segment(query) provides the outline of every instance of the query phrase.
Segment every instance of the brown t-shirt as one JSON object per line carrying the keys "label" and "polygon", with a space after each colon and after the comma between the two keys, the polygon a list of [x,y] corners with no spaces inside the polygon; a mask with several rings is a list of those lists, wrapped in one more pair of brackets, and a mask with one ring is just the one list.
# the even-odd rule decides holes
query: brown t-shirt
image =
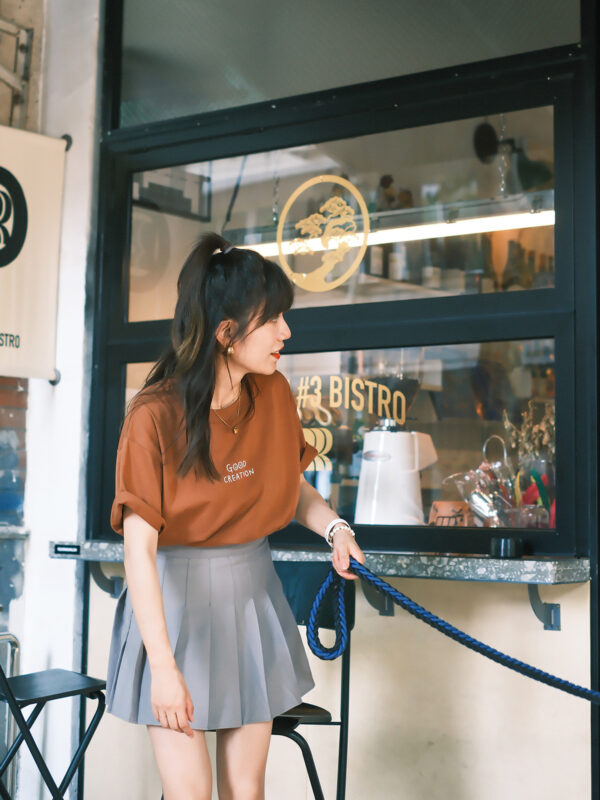
{"label": "brown t-shirt", "polygon": [[176,474],[186,449],[186,441],[181,399],[173,388],[151,394],[134,404],[123,425],[116,461],[116,493],[111,512],[111,526],[118,533],[123,534],[123,507],[127,506],[159,531],[158,547],[172,545],[215,546],[252,541],[285,527],[293,518],[299,497],[299,477],[318,452],[306,443],[292,393],[285,377],[277,371],[269,376],[253,374],[255,405],[254,415],[245,417],[251,401],[243,390],[238,418],[238,403],[217,412],[230,424],[240,423],[237,436],[212,410],[210,414],[211,456],[220,477],[217,481],[197,476],[193,468],[183,477]]}

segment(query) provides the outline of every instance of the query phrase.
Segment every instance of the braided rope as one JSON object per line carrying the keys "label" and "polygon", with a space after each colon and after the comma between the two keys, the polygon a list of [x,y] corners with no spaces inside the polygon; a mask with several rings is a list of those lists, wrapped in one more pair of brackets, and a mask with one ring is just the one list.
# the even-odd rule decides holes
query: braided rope
{"label": "braided rope", "polygon": [[[324,660],[332,660],[338,657],[346,648],[348,639],[344,594],[344,581],[332,568],[319,590],[311,609],[307,626],[307,637],[312,651],[320,658]],[[334,645],[328,649],[321,643],[318,633],[318,613],[325,597],[330,591],[334,592],[334,615],[336,636]]]}
{"label": "braided rope", "polygon": [[[557,689],[600,705],[600,692],[582,687],[532,666],[499,651],[472,637],[424,608],[403,594],[351,557],[350,568],[379,591],[390,596],[394,602],[411,614],[460,644],[516,672]],[[331,660],[341,655],[347,644],[348,634],[343,603],[343,581],[332,569],[318,592],[310,614],[307,630],[308,643],[313,653],[323,659]],[[336,642],[332,648],[324,648],[318,637],[317,621],[319,606],[327,593],[336,582],[337,578],[336,629]]]}

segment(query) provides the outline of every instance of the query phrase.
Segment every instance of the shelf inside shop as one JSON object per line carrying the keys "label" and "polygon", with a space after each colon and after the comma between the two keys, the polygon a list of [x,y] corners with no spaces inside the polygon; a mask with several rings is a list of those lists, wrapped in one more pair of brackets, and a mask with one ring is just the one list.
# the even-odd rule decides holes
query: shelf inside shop
{"label": "shelf inside shop", "polygon": [[[370,212],[369,216],[371,232],[400,227],[400,228],[435,223],[453,223],[461,220],[480,219],[502,215],[529,213],[554,210],[554,189],[483,199],[477,199],[446,203],[438,203],[418,207]],[[233,244],[248,246],[276,242],[277,238],[277,225],[270,224],[248,228],[227,230],[225,234]],[[288,221],[283,227],[283,239],[289,240],[297,236],[296,221]],[[362,232],[362,216],[356,213],[357,232]]]}

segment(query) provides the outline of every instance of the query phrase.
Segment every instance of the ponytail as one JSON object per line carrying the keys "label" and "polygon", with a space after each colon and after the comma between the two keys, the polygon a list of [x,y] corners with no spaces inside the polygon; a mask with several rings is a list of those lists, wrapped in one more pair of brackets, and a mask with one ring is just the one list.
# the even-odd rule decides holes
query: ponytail
{"label": "ponytail", "polygon": [[206,317],[204,304],[198,302],[198,298],[204,297],[206,277],[212,256],[219,248],[223,253],[232,246],[221,236],[215,233],[209,233],[201,238],[186,260],[179,275],[177,283],[178,297],[171,333],[171,341],[176,358],[176,374],[183,375],[191,369],[196,361],[202,345],[206,326]]}

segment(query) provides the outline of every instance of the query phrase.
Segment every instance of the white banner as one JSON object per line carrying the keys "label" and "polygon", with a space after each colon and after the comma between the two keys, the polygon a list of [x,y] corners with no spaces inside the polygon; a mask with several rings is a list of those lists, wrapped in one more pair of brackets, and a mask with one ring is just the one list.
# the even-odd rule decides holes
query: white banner
{"label": "white banner", "polygon": [[59,250],[65,153],[66,141],[0,126],[0,376],[53,378],[55,373],[55,351]]}

